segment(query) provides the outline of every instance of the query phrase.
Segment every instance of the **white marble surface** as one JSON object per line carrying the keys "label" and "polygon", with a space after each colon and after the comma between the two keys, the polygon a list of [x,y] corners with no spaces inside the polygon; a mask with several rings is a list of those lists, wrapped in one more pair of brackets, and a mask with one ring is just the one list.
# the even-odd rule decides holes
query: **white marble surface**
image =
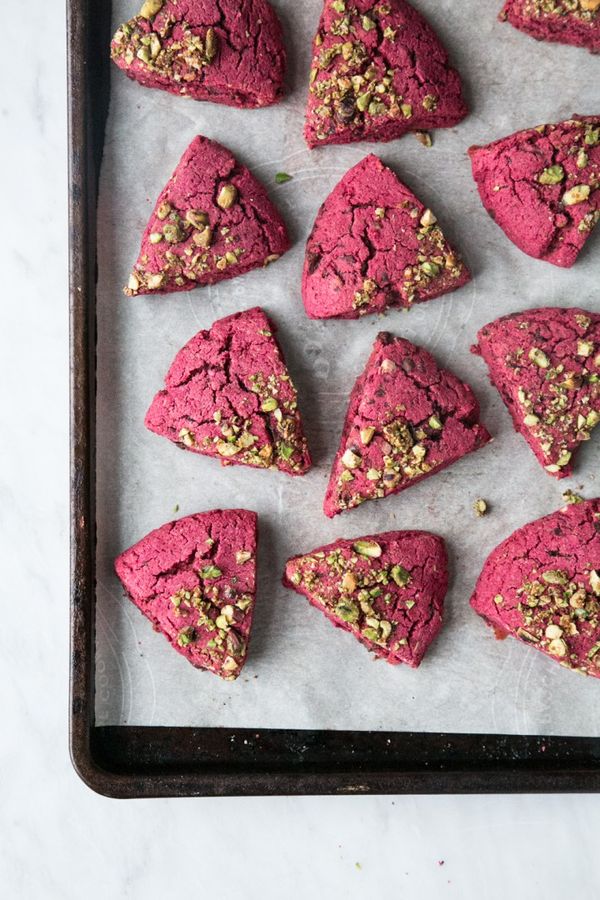
{"label": "white marble surface", "polygon": [[[0,232],[3,289],[0,310],[0,561],[2,573],[0,641],[0,896],[9,900],[56,900],[171,897],[176,888],[218,898],[372,897],[383,891],[405,898],[457,897],[461,900],[527,899],[599,894],[595,852],[600,825],[600,804],[595,796],[501,797],[249,799],[117,802],[92,795],[71,769],[67,748],[68,522],[66,216],[66,142],[63,4],[30,0],[25,21],[21,6],[4,19],[3,51],[0,57],[0,173],[3,203]],[[492,14],[499,2],[487,0]]]}

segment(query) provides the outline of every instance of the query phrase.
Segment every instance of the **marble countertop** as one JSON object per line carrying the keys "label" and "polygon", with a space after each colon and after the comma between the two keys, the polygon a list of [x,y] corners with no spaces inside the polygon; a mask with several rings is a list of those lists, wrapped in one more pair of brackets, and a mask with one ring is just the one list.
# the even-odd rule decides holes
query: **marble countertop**
{"label": "marble countertop", "polygon": [[[0,881],[2,896],[11,900],[77,900],[83,893],[89,898],[160,898],[172,895],[174,881],[185,891],[189,879],[203,896],[228,897],[371,897],[391,890],[406,898],[457,897],[466,900],[545,897],[550,900],[596,887],[595,850],[600,823],[600,804],[595,796],[300,798],[195,800],[113,801],[94,795],[72,771],[67,746],[68,567],[67,313],[66,136],[63,5],[34,0],[28,6],[27,43],[23,46],[23,19],[17,14],[6,18],[1,62],[0,147],[4,213],[0,226],[3,280],[0,335],[1,396],[0,541],[3,580],[0,640]],[[187,872],[172,871],[184,852]]]}

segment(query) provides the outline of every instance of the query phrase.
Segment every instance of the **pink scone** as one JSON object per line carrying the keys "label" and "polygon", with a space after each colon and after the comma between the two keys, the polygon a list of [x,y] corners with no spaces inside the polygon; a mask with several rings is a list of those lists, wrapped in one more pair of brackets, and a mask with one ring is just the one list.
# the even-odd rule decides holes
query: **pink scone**
{"label": "pink scone", "polygon": [[568,507],[531,523],[517,530],[491,553],[484,566],[471,599],[471,605],[491,626],[524,642],[567,667],[600,679],[600,500],[595,499]]}
{"label": "pink scone", "polygon": [[478,332],[478,345],[472,350],[482,356],[489,368],[490,378],[500,393],[512,417],[516,430],[521,433],[546,471],[558,478],[572,475],[574,457],[582,442],[589,440],[593,429],[600,421],[600,315],[574,307],[536,309],[503,317],[485,326]]}
{"label": "pink scone", "polygon": [[216,321],[210,330],[198,332],[177,354],[165,378],[165,389],[157,393],[146,415],[145,424],[152,431],[171,440],[180,448],[219,459],[224,465],[235,464],[264,468],[274,468],[291,475],[303,475],[310,466],[310,457],[297,404],[297,395],[275,336],[276,328],[260,308],[255,308]]}
{"label": "pink scone", "polygon": [[384,332],[379,334],[363,374],[358,379],[351,394],[340,446],[334,461],[324,503],[324,512],[329,518],[369,500],[380,499],[399,492],[455,462],[465,455],[480,448],[491,439],[486,429],[478,423],[479,407],[471,388],[448,371],[440,368],[431,354],[407,341]]}
{"label": "pink scone", "polygon": [[449,64],[447,53],[433,29],[415,9],[403,0],[389,0],[374,4],[372,0],[326,0],[314,43],[304,138],[311,148],[327,144],[345,144],[356,141],[390,141],[410,132],[454,126],[468,114],[462,95],[459,75]]}
{"label": "pink scone", "polygon": [[282,97],[285,66],[285,52],[280,24],[270,4],[264,0],[145,0],[141,13],[118,28],[111,45],[111,55],[115,63],[131,78],[146,86],[197,100],[208,100],[240,108],[262,107],[276,102]]}
{"label": "pink scone", "polygon": [[593,53],[600,53],[600,0],[544,0],[507,0],[499,16],[500,20],[510,22],[513,26],[540,41],[557,42],[589,49]]}
{"label": "pink scone", "polygon": [[448,564],[444,541],[437,536],[424,531],[395,531],[349,540],[341,539],[305,555],[292,558],[286,564],[284,585],[302,594],[336,626],[350,632],[375,655],[394,665],[401,663],[417,668],[429,646],[442,626],[443,605],[448,583]]}
{"label": "pink scone", "polygon": [[482,147],[476,146],[469,150],[473,173],[484,207],[510,240],[526,254],[561,267],[573,266],[600,217],[600,116],[578,117],[553,125],[545,125],[521,131]]}
{"label": "pink scone", "polygon": [[164,525],[149,534],[115,560],[115,570],[130,599],[168,640],[172,646],[195,666],[213,672],[226,680],[237,678],[246,660],[255,602],[257,522],[256,514],[246,510],[235,509],[213,511],[189,516]]}
{"label": "pink scone", "polygon": [[191,290],[200,285],[212,284],[269,264],[289,249],[289,241],[284,223],[270,200],[264,188],[244,166],[240,165],[226,147],[199,135],[192,141],[159,198],[143,235],[140,254],[124,292],[129,296]]}
{"label": "pink scone", "polygon": [[352,319],[370,313],[381,312],[391,306],[408,308],[414,303],[432,299],[459,288],[470,280],[470,274],[458,255],[448,244],[436,218],[377,156],[369,155],[347,172],[322,205],[307,243],[302,285],[303,300],[307,314],[312,318],[338,317]]}

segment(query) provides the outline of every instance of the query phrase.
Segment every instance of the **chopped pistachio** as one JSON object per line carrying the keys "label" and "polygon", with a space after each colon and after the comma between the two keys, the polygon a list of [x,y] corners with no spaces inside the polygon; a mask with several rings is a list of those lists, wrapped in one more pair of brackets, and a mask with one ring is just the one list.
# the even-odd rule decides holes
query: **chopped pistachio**
{"label": "chopped pistachio", "polygon": [[563,181],[565,176],[565,172],[562,165],[554,165],[544,169],[537,180],[544,185],[555,185]]}
{"label": "chopped pistachio", "polygon": [[158,208],[156,213],[158,218],[162,221],[168,216],[171,211],[171,207],[168,202],[164,201]]}
{"label": "chopped pistachio", "polygon": [[568,648],[565,642],[562,638],[556,638],[558,639],[551,640],[549,644],[547,649],[551,654],[559,657],[563,657],[567,655]]}
{"label": "chopped pistachio", "polygon": [[155,244],[156,244],[160,243],[163,239],[163,234],[159,232],[152,232],[149,237],[150,243]]}
{"label": "chopped pistachio", "polygon": [[360,437],[363,445],[368,446],[370,443],[375,433],[375,428],[370,426],[363,428],[360,432]]}
{"label": "chopped pistachio", "polygon": [[222,186],[217,197],[217,205],[224,210],[231,208],[235,203],[238,197],[238,192],[236,186],[230,183],[227,183]]}
{"label": "chopped pistachio", "polygon": [[577,345],[577,356],[587,357],[586,358],[592,355],[594,351],[594,346],[592,342],[583,340],[578,340]]}
{"label": "chopped pistachio", "polygon": [[185,647],[196,640],[196,633],[194,627],[188,626],[179,631],[177,639],[177,644],[181,647]]}
{"label": "chopped pistachio", "polygon": [[140,11],[140,16],[146,19],[152,19],[161,9],[165,0],[145,0]]}
{"label": "chopped pistachio", "polygon": [[262,402],[261,406],[261,410],[266,413],[271,412],[277,409],[279,404],[276,398],[272,397],[268,397]]}
{"label": "chopped pistachio", "polygon": [[279,445],[279,453],[281,457],[285,460],[289,460],[294,452],[294,447],[283,443]]}
{"label": "chopped pistachio", "polygon": [[577,156],[576,163],[578,168],[581,169],[585,168],[587,166],[589,159],[588,155],[585,150],[581,149]]}
{"label": "chopped pistachio", "polygon": [[287,173],[283,172],[278,172],[275,176],[275,182],[278,184],[283,184],[288,182],[292,180],[293,176]]}
{"label": "chopped pistachio", "polygon": [[201,570],[199,574],[205,580],[215,580],[222,576],[222,572],[218,567],[214,565],[208,565]]}
{"label": "chopped pistachio", "polygon": [[431,135],[427,132],[421,131],[417,131],[413,133],[415,137],[424,147],[430,148],[432,145],[432,140]]}
{"label": "chopped pistachio", "polygon": [[473,507],[475,514],[479,517],[483,516],[488,512],[488,507],[487,503],[484,499],[480,498],[474,502]]}
{"label": "chopped pistachio", "polygon": [[590,584],[592,590],[595,595],[600,596],[600,576],[596,570],[592,569],[589,576]]}
{"label": "chopped pistachio", "polygon": [[441,421],[436,415],[432,415],[428,421],[429,426],[434,430],[440,430],[444,427]]}
{"label": "chopped pistachio", "polygon": [[562,199],[564,204],[568,206],[575,205],[583,202],[588,199],[591,191],[590,185],[580,184],[582,185],[576,185],[565,193]]}
{"label": "chopped pistachio", "polygon": [[570,505],[577,504],[583,502],[583,497],[569,489],[562,493],[562,498],[564,502]]}
{"label": "chopped pistachio", "polygon": [[372,94],[369,92],[359,95],[356,101],[356,105],[359,111],[364,112],[368,108],[371,101]]}
{"label": "chopped pistachio", "polygon": [[335,608],[335,612],[342,620],[349,623],[356,623],[360,615],[359,608],[355,602],[347,598],[340,601]]}
{"label": "chopped pistachio", "polygon": [[355,469],[359,467],[362,462],[362,458],[359,453],[352,449],[353,448],[348,448],[342,456],[341,461],[344,466],[349,469]]}
{"label": "chopped pistachio", "polygon": [[545,353],[539,348],[534,347],[530,349],[528,356],[531,361],[536,365],[541,368],[548,368],[550,364],[549,360]]}
{"label": "chopped pistachio", "polygon": [[349,571],[346,571],[342,579],[341,586],[344,591],[352,592],[356,589],[357,585],[356,579],[353,573]]}
{"label": "chopped pistachio", "polygon": [[363,556],[370,558],[379,558],[382,554],[382,548],[376,541],[370,540],[358,540],[352,545],[355,552]]}
{"label": "chopped pistachio", "polygon": [[539,424],[539,417],[534,414],[527,414],[523,420],[525,425],[529,427],[533,427]]}
{"label": "chopped pistachio", "polygon": [[390,572],[391,577],[398,586],[403,587],[409,584],[411,579],[410,572],[398,563],[397,565],[393,566]]}
{"label": "chopped pistachio", "polygon": [[567,584],[568,580],[566,573],[560,570],[548,570],[542,574],[541,578],[545,583],[555,585],[563,585]]}
{"label": "chopped pistachio", "polygon": [[205,211],[190,209],[186,211],[185,220],[195,228],[202,230],[205,226],[209,224],[209,218]]}
{"label": "chopped pistachio", "polygon": [[429,227],[438,222],[437,218],[431,209],[427,208],[422,215],[420,220],[420,224],[424,227]]}
{"label": "chopped pistachio", "polygon": [[217,38],[213,27],[208,27],[205,38],[205,55],[208,62],[210,62],[217,56]]}
{"label": "chopped pistachio", "polygon": [[420,267],[426,276],[430,277],[434,277],[438,275],[440,271],[440,266],[432,261],[427,261],[422,263]]}
{"label": "chopped pistachio", "polygon": [[240,565],[244,564],[252,558],[252,554],[250,551],[242,550],[238,550],[236,553],[236,564]]}

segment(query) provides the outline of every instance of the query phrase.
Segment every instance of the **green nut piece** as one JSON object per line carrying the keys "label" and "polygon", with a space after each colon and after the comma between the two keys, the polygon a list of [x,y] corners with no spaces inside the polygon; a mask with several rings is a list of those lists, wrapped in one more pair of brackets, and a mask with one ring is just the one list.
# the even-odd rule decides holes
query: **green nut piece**
{"label": "green nut piece", "polygon": [[538,179],[539,183],[546,185],[555,185],[563,181],[565,176],[564,168],[560,165],[555,165],[544,169]]}
{"label": "green nut piece", "polygon": [[236,186],[230,183],[227,183],[222,186],[217,198],[217,205],[224,210],[231,208],[237,200],[238,196],[238,192]]}

